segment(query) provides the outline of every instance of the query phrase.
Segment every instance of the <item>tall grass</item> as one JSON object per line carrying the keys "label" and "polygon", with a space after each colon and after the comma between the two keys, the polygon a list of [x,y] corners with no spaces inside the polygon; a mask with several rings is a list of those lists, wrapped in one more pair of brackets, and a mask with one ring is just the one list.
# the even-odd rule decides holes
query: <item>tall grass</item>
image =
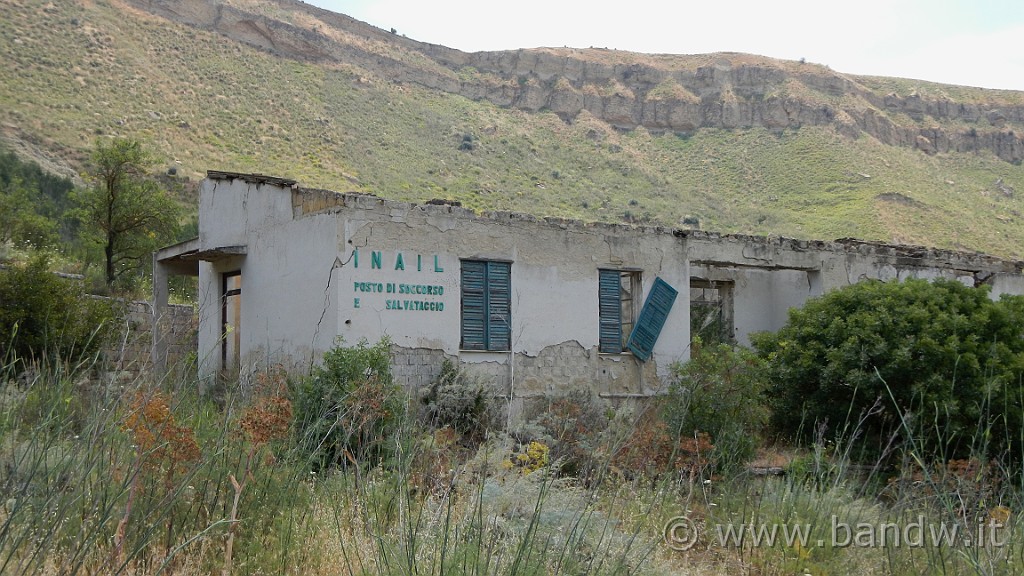
{"label": "tall grass", "polygon": [[[770,573],[947,574],[1024,574],[1020,511],[1024,508],[1024,489],[1019,468],[1020,455],[990,452],[988,441],[996,427],[1009,424],[982,419],[969,439],[956,438],[929,422],[915,422],[910,414],[902,414],[902,427],[876,463],[866,466],[857,459],[855,446],[865,414],[835,431],[816,426],[814,447],[789,463],[786,476],[740,476],[729,479],[709,501],[703,535],[707,549],[724,550],[736,555],[751,571]],[[927,459],[925,445],[962,444],[969,444],[968,457]],[[806,538],[789,539],[784,532],[805,529]]]}
{"label": "tall grass", "polygon": [[[647,568],[660,540],[645,522],[622,522],[624,503],[604,485],[586,488],[571,478],[559,478],[550,464],[526,467],[513,464],[518,443],[508,434],[495,434],[475,451],[454,446],[443,431],[426,430],[405,413],[387,463],[350,462],[344,467],[326,468],[296,447],[303,444],[280,434],[281,396],[230,396],[216,402],[200,394],[195,383],[154,382],[145,374],[127,384],[114,384],[97,375],[93,362],[74,366],[54,363],[35,366],[26,380],[9,365],[4,369],[0,407],[0,481],[5,496],[0,515],[0,573],[9,574],[261,574],[537,574],[560,573],[631,574]],[[281,372],[263,374],[280,391]],[[436,470],[441,459],[451,467]]]}
{"label": "tall grass", "polygon": [[[642,474],[622,467],[637,457],[636,421],[615,414],[586,446],[600,460],[585,467],[563,467],[573,451],[546,449],[557,440],[522,430],[493,430],[478,444],[464,445],[450,429],[417,421],[411,409],[401,415],[384,459],[362,462],[352,459],[327,467],[298,448],[309,444],[289,434],[288,375],[271,369],[261,375],[249,396],[229,394],[216,402],[200,393],[196,382],[154,382],[147,373],[121,385],[98,376],[94,361],[70,365],[55,360],[18,374],[9,358],[0,373],[0,574],[607,574],[710,573],[1019,574],[1024,550],[1019,513],[1024,507],[1022,475],[1006,463],[1020,460],[985,453],[987,429],[979,425],[971,458],[937,463],[923,461],[913,447],[926,428],[907,421],[903,434],[911,440],[875,466],[858,465],[852,452],[860,421],[855,418],[837,434],[819,427],[814,449],[796,452],[782,476],[757,476],[734,464],[726,478],[714,475],[716,463],[706,457],[682,454],[688,464]],[[722,530],[809,526],[805,541],[757,541],[749,532],[738,542]],[[665,543],[665,524],[685,515],[699,528],[695,545],[682,552]],[[959,539],[934,544],[931,529],[958,529]],[[917,526],[924,541],[907,540],[906,526]]]}
{"label": "tall grass", "polygon": [[72,366],[56,361],[36,365],[18,375],[11,360],[0,374],[0,481],[5,499],[0,515],[0,572],[15,574],[55,573],[209,573],[209,567],[221,563],[225,537],[237,526],[232,523],[232,474],[248,485],[234,516],[245,537],[239,538],[240,563],[270,569],[288,567],[299,548],[284,544],[303,537],[298,512],[308,507],[311,494],[298,466],[273,465],[274,447],[248,433],[245,417],[257,403],[230,397],[223,407],[197,393],[198,387],[169,382],[155,383],[145,374],[123,385],[103,376],[96,360]]}

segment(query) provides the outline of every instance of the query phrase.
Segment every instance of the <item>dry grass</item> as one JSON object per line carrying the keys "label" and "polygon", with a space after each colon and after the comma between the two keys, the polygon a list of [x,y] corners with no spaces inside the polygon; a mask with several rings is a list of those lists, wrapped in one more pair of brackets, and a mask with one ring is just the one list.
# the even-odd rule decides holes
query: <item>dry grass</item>
{"label": "dry grass", "polygon": [[[559,476],[541,441],[495,431],[478,449],[466,451],[410,424],[395,439],[405,449],[388,462],[310,472],[309,462],[292,454],[282,436],[291,409],[282,394],[288,376],[276,369],[259,376],[256,397],[226,397],[219,405],[192,394],[195,382],[178,382],[173,395],[158,391],[145,374],[121,390],[51,365],[20,385],[5,370],[0,399],[0,479],[7,497],[0,511],[0,570],[5,574],[211,574],[229,568],[232,574],[628,574],[914,574],[944,571],[961,574],[1020,574],[1022,490],[1016,472],[971,459],[922,468],[909,462],[885,483],[851,467],[840,441],[812,451],[760,451],[755,464],[785,467],[787,476],[714,476],[710,468],[647,476],[606,464],[598,482]],[[831,522],[906,525],[921,519],[970,529],[980,522],[1001,522],[1010,525],[1003,545],[895,546],[830,545]],[[809,526],[809,544],[721,541],[720,527]],[[666,524],[682,516],[698,527],[696,544],[688,550],[674,550],[664,541]],[[590,432],[613,454],[632,421],[616,417]],[[230,561],[224,554],[229,541],[235,549]],[[420,469],[444,461],[444,470]]]}

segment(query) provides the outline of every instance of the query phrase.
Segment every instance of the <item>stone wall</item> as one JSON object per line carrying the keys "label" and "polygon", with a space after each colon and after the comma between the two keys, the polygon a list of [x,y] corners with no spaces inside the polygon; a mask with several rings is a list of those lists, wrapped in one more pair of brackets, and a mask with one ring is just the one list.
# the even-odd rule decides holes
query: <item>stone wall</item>
{"label": "stone wall", "polygon": [[449,359],[454,361],[458,360],[450,357],[441,350],[425,348],[409,348],[392,345],[391,350],[392,374],[396,383],[404,387],[411,393],[415,394],[417,390],[429,385],[440,373],[444,360]]}
{"label": "stone wall", "polygon": [[[108,368],[119,381],[131,381],[152,370],[152,329],[153,323],[151,303],[142,301],[131,301],[123,304],[124,322],[118,331],[118,337],[106,349],[105,358]],[[167,332],[168,352],[167,374],[152,375],[157,379],[179,375],[186,367],[189,357],[196,353],[197,345],[198,316],[193,305],[170,305],[162,325]]]}
{"label": "stone wall", "polygon": [[[510,408],[515,418],[527,417],[541,412],[551,400],[567,392],[584,390],[612,406],[630,405],[664,392],[664,383],[656,374],[652,365],[639,362],[631,356],[604,354],[583,347],[577,342],[570,341],[544,348],[536,355],[517,353],[508,361],[509,353],[494,353],[494,360],[460,364],[461,370],[485,383],[494,398],[507,400],[511,396],[515,400]],[[413,396],[437,378],[446,359],[458,363],[458,357],[445,354],[442,350],[423,348],[409,348],[391,345],[392,372],[395,382],[403,387]]]}

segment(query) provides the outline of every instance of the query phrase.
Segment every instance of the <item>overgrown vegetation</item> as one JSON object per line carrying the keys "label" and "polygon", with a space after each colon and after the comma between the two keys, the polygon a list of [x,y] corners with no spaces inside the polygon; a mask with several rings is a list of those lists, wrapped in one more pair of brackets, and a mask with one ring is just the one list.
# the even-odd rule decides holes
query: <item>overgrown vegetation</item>
{"label": "overgrown vegetation", "polygon": [[963,458],[979,450],[985,455],[1021,458],[1021,378],[1024,368],[1024,299],[1011,296],[992,302],[987,288],[970,288],[957,281],[940,279],[933,282],[912,279],[901,282],[862,282],[809,301],[803,308],[790,310],[788,324],[777,332],[757,335],[752,339],[759,353],[767,362],[768,394],[772,402],[774,430],[786,436],[809,441],[821,425],[840,437],[858,429],[857,448],[861,458],[874,459],[906,446],[910,438],[916,438],[920,458]]}
{"label": "overgrown vegetation", "polygon": [[763,361],[749,350],[724,344],[705,345],[696,339],[692,344],[690,361],[674,366],[675,378],[662,405],[662,416],[669,429],[682,438],[699,438],[703,433],[714,446],[707,456],[722,473],[737,473],[754,455],[760,439],[764,434],[769,412],[764,402]]}
{"label": "overgrown vegetation", "polygon": [[371,346],[364,341],[351,348],[335,347],[324,355],[322,364],[314,367],[310,375],[297,383],[294,395],[298,436],[304,453],[321,468],[349,463],[359,466],[376,463],[394,452],[398,428],[405,415],[405,406],[397,386],[393,383],[390,366],[390,344],[386,339]]}
{"label": "overgrown vegetation", "polygon": [[[6,574],[166,573],[463,574],[859,573],[897,574],[945,571],[960,574],[1020,574],[1016,561],[1024,550],[1018,511],[1024,507],[1024,485],[1008,460],[973,449],[959,459],[926,456],[924,429],[905,427],[902,456],[866,471],[853,465],[854,446],[864,434],[864,418],[837,434],[819,426],[805,449],[779,463],[785,476],[750,476],[742,464],[766,432],[759,374],[774,360],[723,345],[695,347],[691,362],[675,367],[677,381],[664,401],[641,413],[613,409],[581,391],[553,399],[531,424],[508,431],[493,415],[493,401],[473,376],[451,363],[438,367],[439,378],[415,398],[391,384],[388,341],[336,347],[304,378],[273,365],[217,400],[201,394],[196,383],[141,377],[129,383],[110,385],[85,362],[74,365],[44,354],[37,363],[20,363],[11,351],[0,372],[0,483],[7,498],[0,512],[0,570]],[[922,540],[892,545],[893,531],[919,525]],[[889,526],[889,545],[868,542],[864,526]],[[936,546],[929,538],[938,526],[961,532]],[[997,539],[970,543],[981,529]],[[781,530],[803,530],[804,536],[784,537]],[[760,527],[779,532],[771,542]]]}
{"label": "overgrown vegetation", "polygon": [[486,437],[487,432],[497,428],[498,411],[494,403],[494,393],[480,380],[460,369],[458,365],[446,358],[442,364],[439,374],[430,385],[420,392],[421,412],[420,419],[431,428],[449,428],[460,436],[461,440],[470,446],[478,446]]}
{"label": "overgrown vegetation", "polygon": [[116,331],[116,310],[112,302],[87,295],[82,280],[62,277],[51,272],[46,255],[38,255],[29,263],[13,265],[0,269],[0,359],[4,364],[23,369],[34,361],[46,363],[67,361],[73,365],[94,360],[101,348]]}
{"label": "overgrown vegetation", "polygon": [[[152,171],[152,156],[139,141],[116,138],[109,141],[96,140],[93,150],[89,188],[76,188],[71,180],[46,173],[35,163],[22,161],[15,155],[0,148],[0,262],[25,263],[39,257],[46,258],[62,271],[81,274],[92,292],[109,293],[112,289],[120,295],[138,294],[150,272],[149,259],[154,249],[196,234],[197,220],[184,218],[184,210],[168,189],[174,183],[158,182]],[[171,290],[176,296],[188,291],[189,279],[175,278]]]}
{"label": "overgrown vegetation", "polygon": [[614,412],[602,404],[589,390],[571,390],[550,399],[545,410],[532,421],[524,437],[544,444],[550,448],[550,457],[559,474],[575,478],[586,485],[598,484],[608,474],[612,455],[621,444],[628,431],[621,420],[616,421]]}

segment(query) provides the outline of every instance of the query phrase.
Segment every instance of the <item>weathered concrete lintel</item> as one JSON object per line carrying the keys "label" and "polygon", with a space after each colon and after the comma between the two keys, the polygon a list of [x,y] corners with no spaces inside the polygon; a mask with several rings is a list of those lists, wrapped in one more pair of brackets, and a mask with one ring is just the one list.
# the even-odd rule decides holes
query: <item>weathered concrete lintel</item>
{"label": "weathered concrete lintel", "polygon": [[160,262],[183,261],[190,261],[195,259],[194,255],[199,252],[200,242],[199,236],[160,249],[155,253],[156,260]]}
{"label": "weathered concrete lintel", "polygon": [[648,393],[627,393],[605,392],[599,392],[597,396],[601,398],[618,399],[645,399],[663,397],[667,395],[667,392],[661,391],[655,391]]}
{"label": "weathered concrete lintel", "polygon": [[197,260],[212,262],[236,256],[245,255],[247,252],[247,247],[244,245],[235,245],[233,246],[226,246],[202,250],[197,253]]}
{"label": "weathered concrete lintel", "polygon": [[690,260],[691,266],[705,266],[721,268],[744,268],[764,270],[789,270],[810,272],[821,271],[821,266],[809,266],[789,265],[782,263],[743,263],[731,261],[721,261],[715,260],[702,259],[698,260]]}
{"label": "weathered concrete lintel", "polygon": [[227,171],[207,170],[207,177],[212,180],[230,180],[239,179],[252,184],[270,184],[285,187],[291,187],[297,185],[297,181],[292,179],[283,178],[263,175],[258,173],[243,173]]}
{"label": "weathered concrete lintel", "polygon": [[153,255],[154,291],[158,289],[157,283],[159,278],[166,282],[167,275],[182,276],[199,276],[199,259],[197,255],[199,251],[199,238],[194,238],[159,250]]}
{"label": "weathered concrete lintel", "polygon": [[198,276],[198,262],[203,261],[211,262],[246,254],[248,248],[244,245],[226,246],[202,250],[200,246],[199,238],[195,238],[177,244],[160,249],[154,256],[155,265],[162,268],[165,274]]}

